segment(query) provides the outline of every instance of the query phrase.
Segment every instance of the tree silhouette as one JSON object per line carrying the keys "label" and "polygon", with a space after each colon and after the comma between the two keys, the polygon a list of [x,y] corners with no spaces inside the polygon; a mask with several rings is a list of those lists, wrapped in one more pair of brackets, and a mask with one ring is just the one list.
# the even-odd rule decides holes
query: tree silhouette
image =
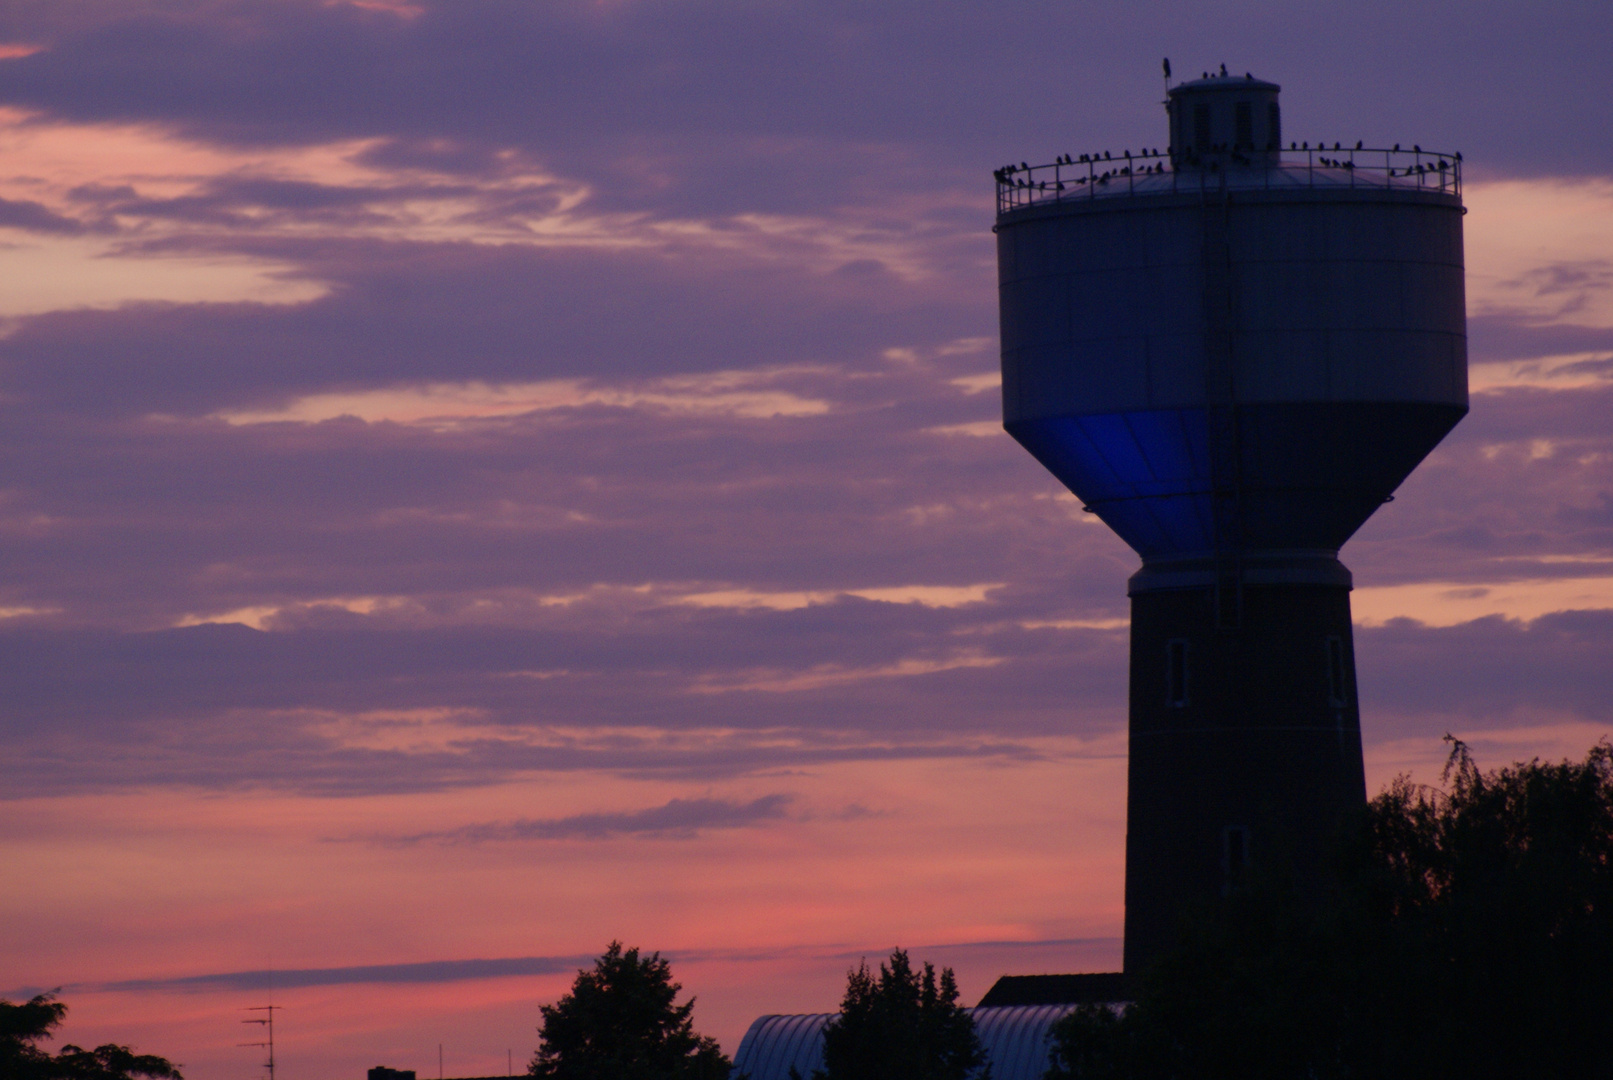
{"label": "tree silhouette", "polygon": [[1100,1007],[1077,1010],[1058,1025],[1051,1078],[1150,1080],[1154,1078],[1418,1078],[1613,1077],[1613,1042],[1607,1038],[1608,1017],[1613,1016],[1613,747],[1604,741],[1581,762],[1530,762],[1483,774],[1462,742],[1453,739],[1442,790],[1415,786],[1403,777],[1391,783],[1341,841],[1336,890],[1322,902],[1301,899],[1271,876],[1185,921],[1181,940],[1142,980],[1135,1003],[1121,1015]]}
{"label": "tree silhouette", "polygon": [[970,1014],[957,1005],[958,991],[952,969],[943,969],[938,981],[934,967],[926,961],[921,974],[913,970],[906,951],[897,948],[874,976],[864,962],[848,974],[848,987],[839,1013],[824,1030],[823,1069],[815,1071],[812,1080],[987,1080],[989,1069]]}
{"label": "tree silhouette", "polygon": [[128,1046],[107,1043],[90,1051],[68,1043],[54,1056],[36,1046],[60,1025],[67,1010],[66,1005],[43,993],[22,1004],[0,1000],[0,1080],[133,1080],[136,1076],[157,1080],[182,1080],[181,1074],[172,1063],[158,1056],[134,1054]]}
{"label": "tree silhouette", "polygon": [[670,965],[656,953],[643,960],[637,947],[624,951],[620,942],[613,941],[591,970],[580,970],[570,991],[552,1006],[541,1006],[540,1046],[528,1069],[531,1076],[558,1080],[728,1080],[732,1065],[713,1039],[697,1035],[692,1027],[693,998],[681,1006],[674,1002],[682,987],[671,980]]}

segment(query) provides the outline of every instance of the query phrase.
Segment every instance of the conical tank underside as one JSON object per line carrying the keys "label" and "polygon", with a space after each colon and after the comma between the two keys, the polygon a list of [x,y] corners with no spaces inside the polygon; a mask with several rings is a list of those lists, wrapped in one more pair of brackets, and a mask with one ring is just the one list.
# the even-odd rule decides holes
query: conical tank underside
{"label": "conical tank underside", "polygon": [[[1466,411],[1437,403],[1365,403],[1239,405],[1233,419],[1240,435],[1234,476],[1217,482],[1210,446],[1209,410],[1182,409],[1058,416],[1013,422],[1006,429],[1144,559],[1211,554],[1218,546],[1245,550],[1296,549],[1336,551],[1373,513]],[[1238,500],[1234,534],[1220,531],[1217,501]]]}

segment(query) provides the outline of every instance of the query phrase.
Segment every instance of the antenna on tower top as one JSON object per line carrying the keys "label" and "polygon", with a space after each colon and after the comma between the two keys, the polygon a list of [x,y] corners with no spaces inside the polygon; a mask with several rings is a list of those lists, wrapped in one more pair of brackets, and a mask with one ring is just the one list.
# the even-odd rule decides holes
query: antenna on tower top
{"label": "antenna on tower top", "polygon": [[268,1080],[275,1080],[276,1064],[274,1049],[274,1012],[283,1009],[283,1006],[269,1005],[248,1008],[244,1011],[260,1011],[266,1014],[264,1018],[250,1018],[240,1022],[247,1024],[264,1025],[266,1037],[264,1041],[240,1043],[239,1046],[249,1046],[266,1048],[267,1052],[266,1068]]}
{"label": "antenna on tower top", "polygon": [[1168,94],[1172,72],[1169,59],[1165,57],[1162,64],[1165,88]]}

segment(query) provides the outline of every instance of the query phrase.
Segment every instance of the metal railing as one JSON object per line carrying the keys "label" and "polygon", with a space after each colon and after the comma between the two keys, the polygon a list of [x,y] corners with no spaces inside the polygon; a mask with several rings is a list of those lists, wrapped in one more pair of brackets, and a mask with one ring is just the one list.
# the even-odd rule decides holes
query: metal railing
{"label": "metal railing", "polygon": [[1299,146],[1256,154],[1266,162],[1251,161],[1237,154],[1216,154],[1211,162],[1174,167],[1172,155],[1154,150],[1123,154],[1063,155],[1051,165],[1009,165],[995,171],[998,214],[1042,203],[1122,196],[1233,190],[1306,188],[1432,190],[1460,196],[1462,155],[1423,150],[1420,146],[1405,151],[1398,145],[1388,149],[1346,148],[1336,143],[1332,148]]}

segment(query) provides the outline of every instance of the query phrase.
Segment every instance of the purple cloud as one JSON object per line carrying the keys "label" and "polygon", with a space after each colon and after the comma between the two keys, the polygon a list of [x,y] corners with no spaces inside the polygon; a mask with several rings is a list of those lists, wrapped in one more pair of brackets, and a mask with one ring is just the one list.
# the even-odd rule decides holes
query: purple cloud
{"label": "purple cloud", "polygon": [[547,819],[523,819],[466,825],[451,829],[391,837],[368,838],[384,844],[403,845],[430,842],[455,845],[500,842],[563,840],[567,839],[602,840],[624,836],[685,840],[708,830],[742,828],[782,818],[793,796],[776,792],[743,803],[713,798],[673,799],[660,806],[636,811],[587,813]]}
{"label": "purple cloud", "polygon": [[[570,145],[572,160],[608,170],[624,136],[654,151],[697,145],[714,165],[733,166],[720,150],[750,143],[752,155],[791,143],[906,143],[935,161],[943,145],[1004,160],[1040,136],[1052,153],[1071,137],[1067,108],[1101,99],[1082,125],[1109,144],[1151,137],[1162,124],[1146,89],[1162,52],[1174,52],[1181,71],[1225,62],[1279,79],[1305,108],[1294,119],[1329,129],[1329,138],[1436,139],[1404,130],[1406,93],[1423,96],[1422,122],[1473,157],[1522,170],[1602,169],[1609,161],[1587,136],[1609,126],[1595,42],[1606,38],[1609,14],[1594,6],[1525,13],[1504,8],[1367,4],[1350,13],[1274,11],[1258,3],[1184,21],[1177,11],[1108,3],[1065,11],[1029,4],[945,13],[912,2],[833,11],[802,4],[755,7],[718,2],[671,9],[479,0],[422,3],[420,17],[402,18],[345,4],[238,2],[227,5],[118,6],[57,12],[45,5],[10,14],[5,28],[14,39],[46,41],[47,50],[0,65],[0,99],[78,120],[166,121],[210,139],[272,144],[382,135],[477,137],[492,143]],[[728,206],[741,186],[707,185]],[[752,184],[753,198],[767,200],[768,185]],[[1437,26],[1442,48],[1423,47]],[[1129,82],[1141,93],[1115,96]]]}
{"label": "purple cloud", "polygon": [[168,991],[230,992],[234,991],[259,992],[321,986],[432,983],[566,973],[589,964],[594,957],[580,955],[466,959],[395,964],[277,970],[256,970],[214,973],[166,979],[137,979],[69,988],[117,992]]}
{"label": "purple cloud", "polygon": [[83,222],[53,212],[38,202],[22,200],[9,200],[0,198],[0,227],[8,227],[33,232],[66,235],[78,235],[88,230]]}

